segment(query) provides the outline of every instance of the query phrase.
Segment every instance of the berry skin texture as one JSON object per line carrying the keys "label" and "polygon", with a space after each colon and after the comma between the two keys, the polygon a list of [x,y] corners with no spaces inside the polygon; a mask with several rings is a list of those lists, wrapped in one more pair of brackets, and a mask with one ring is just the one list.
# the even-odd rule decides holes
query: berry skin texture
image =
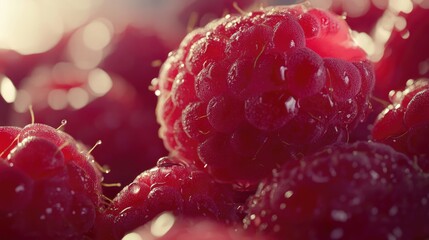
{"label": "berry skin texture", "polygon": [[348,134],[360,122],[364,120],[370,107],[368,99],[374,84],[372,65],[367,61],[365,53],[354,43],[344,20],[334,14],[299,4],[300,5],[269,7],[240,16],[230,15],[212,22],[203,28],[197,29],[187,35],[177,50],[172,52],[162,67],[154,87],[158,95],[157,118],[161,125],[160,134],[168,150],[184,159],[189,164],[206,169],[218,181],[233,184],[238,190],[253,190],[259,181],[270,174],[271,169],[279,166],[288,159],[294,159],[332,143],[346,140]]}
{"label": "berry skin texture", "polygon": [[233,223],[239,221],[239,215],[238,206],[234,202],[234,195],[232,190],[228,187],[214,182],[207,173],[181,165],[172,162],[168,156],[159,160],[157,166],[142,173],[131,183],[122,190],[113,201],[113,202],[105,212],[102,222],[99,226],[99,239],[120,239],[127,233],[140,226],[145,224],[164,211],[169,211],[179,217],[206,218],[226,223]]}
{"label": "berry skin texture", "polygon": [[196,221],[193,219],[179,219],[169,212],[164,212],[158,216],[152,221],[141,227],[140,227],[124,237],[125,240],[137,235],[142,239],[163,240],[175,240],[179,239],[196,240],[267,240],[270,238],[245,232],[241,229],[224,225],[218,222],[207,220]]}
{"label": "berry skin texture", "polygon": [[258,230],[270,234],[278,239],[284,239],[284,235],[291,239],[406,239],[427,239],[429,235],[427,224],[429,217],[429,179],[427,175],[421,173],[406,156],[383,144],[367,142],[357,142],[352,145],[335,145],[327,148],[313,155],[308,155],[300,161],[287,163],[280,169],[273,172],[273,176],[261,183],[255,195],[248,200],[248,213],[244,220],[245,228]]}
{"label": "berry skin texture", "polygon": [[420,79],[418,80],[408,80],[406,90],[400,91],[392,92],[391,97],[391,104],[384,111],[380,113],[374,124],[372,132],[372,136],[375,141],[382,142],[391,146],[397,150],[406,154],[411,158],[416,159],[419,165],[425,172],[429,172],[429,145],[427,138],[429,131],[429,79]]}
{"label": "berry skin texture", "polygon": [[21,129],[14,127],[0,127],[1,146],[4,150],[0,159],[0,193],[2,197],[0,201],[0,231],[5,239],[82,239],[91,235],[97,216],[102,205],[101,192],[101,173],[95,165],[93,157],[68,134],[43,124],[30,124]]}

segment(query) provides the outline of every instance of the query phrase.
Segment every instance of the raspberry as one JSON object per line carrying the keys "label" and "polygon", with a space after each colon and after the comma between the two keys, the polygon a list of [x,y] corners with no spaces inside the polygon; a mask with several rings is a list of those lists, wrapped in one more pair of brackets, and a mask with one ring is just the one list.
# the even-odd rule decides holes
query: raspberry
{"label": "raspberry", "polygon": [[300,161],[286,163],[281,169],[273,172],[273,176],[260,184],[257,193],[248,200],[248,213],[244,220],[245,228],[256,229],[282,239],[285,235],[290,239],[425,239],[429,237],[429,232],[427,225],[429,218],[429,178],[418,170],[406,156],[393,150],[389,146],[378,143],[358,142],[351,145],[341,144],[329,147],[313,155],[308,155]]}
{"label": "raspberry", "polygon": [[0,201],[0,229],[2,236],[8,239],[80,239],[90,236],[97,216],[102,203],[101,184],[101,174],[95,164],[93,157],[72,138],[67,134],[43,124],[31,124],[22,129],[11,127],[0,127],[2,147],[9,144],[3,151],[2,156],[7,155],[6,159],[0,158],[0,191],[2,197]]}
{"label": "raspberry", "polygon": [[117,196],[104,214],[104,220],[100,225],[100,239],[121,239],[128,232],[146,223],[162,212],[166,211],[170,211],[179,216],[202,218],[207,218],[228,223],[237,222],[238,218],[238,207],[234,202],[234,195],[230,188],[216,183],[204,172],[183,166],[175,163],[167,157],[159,160],[157,166],[140,174],[134,181],[123,189]]}
{"label": "raspberry", "polygon": [[375,33],[377,42],[379,35],[382,40],[386,35],[386,29],[390,30],[390,36],[386,43],[384,53],[380,61],[375,66],[377,81],[378,81],[374,90],[374,95],[383,99],[388,99],[388,95],[391,90],[398,90],[403,89],[407,80],[412,79],[425,78],[429,78],[429,49],[427,45],[429,38],[427,31],[429,24],[428,18],[429,10],[421,1],[422,7],[415,3],[412,9],[408,9],[403,12],[396,12],[385,15],[377,24],[378,26]]}
{"label": "raspberry", "polygon": [[429,145],[426,139],[429,132],[429,79],[421,79],[416,81],[409,80],[407,84],[407,88],[403,91],[392,92],[391,97],[392,104],[387,107],[378,117],[374,124],[372,134],[373,140],[385,143],[393,147],[397,150],[406,154],[412,158],[416,157],[420,165],[424,171],[429,172]]}
{"label": "raspberry", "polygon": [[[158,126],[149,101],[143,101],[132,86],[116,75],[110,74],[101,69],[81,70],[71,63],[59,63],[53,66],[38,68],[31,76],[24,81],[20,89],[15,106],[16,111],[11,114],[10,125],[22,126],[31,121],[28,112],[20,113],[28,108],[25,104],[32,104],[36,119],[38,122],[50,125],[57,125],[65,118],[68,124],[63,127],[66,131],[85,144],[92,145],[98,141],[102,141],[101,147],[92,153],[100,164],[107,165],[112,171],[103,179],[108,183],[120,183],[124,185],[130,183],[137,174],[155,165],[156,161],[151,159],[157,159],[166,153],[161,140],[157,139],[157,132]],[[104,194],[112,198],[119,192],[120,188],[111,187],[105,189]],[[72,98],[75,93],[78,97]],[[152,103],[154,109],[156,103]]]}
{"label": "raspberry", "polygon": [[347,24],[335,14],[301,5],[283,6],[267,8],[241,16],[229,15],[192,32],[183,40],[178,50],[171,53],[161,69],[155,88],[158,95],[157,117],[161,125],[160,134],[167,149],[185,158],[188,163],[201,167],[205,166],[217,181],[232,183],[238,188],[244,190],[254,188],[259,181],[270,173],[272,168],[280,165],[287,159],[297,158],[328,144],[345,140],[348,134],[359,122],[363,121],[370,105],[368,99],[374,83],[372,66],[366,59],[366,54],[352,41]]}
{"label": "raspberry", "polygon": [[178,239],[197,240],[252,240],[250,239],[259,240],[268,240],[268,238],[258,235],[253,234],[251,235],[239,229],[224,225],[217,222],[208,220],[194,221],[194,219],[177,219],[170,212],[165,212],[157,217],[151,222],[135,230],[124,237],[123,240],[131,239],[138,236],[142,239],[174,240]]}

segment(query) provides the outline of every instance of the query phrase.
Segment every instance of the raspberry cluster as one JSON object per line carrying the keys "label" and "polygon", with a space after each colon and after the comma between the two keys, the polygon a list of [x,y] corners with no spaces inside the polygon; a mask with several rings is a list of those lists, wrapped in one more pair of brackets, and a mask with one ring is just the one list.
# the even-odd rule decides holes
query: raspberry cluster
{"label": "raspberry cluster", "polygon": [[[99,67],[89,70],[83,66],[70,63],[57,63],[50,67],[40,67],[25,79],[14,96],[12,80],[0,76],[0,95],[8,100],[15,96],[14,109],[22,109],[25,103],[34,105],[33,115],[7,114],[14,126],[33,122],[25,127],[0,126],[0,239],[136,240],[134,239],[263,240],[290,239],[294,240],[353,239],[411,240],[429,239],[429,145],[426,139],[429,133],[429,80],[425,78],[428,68],[425,57],[427,33],[426,0],[403,4],[392,3],[382,9],[374,2],[368,2],[370,9],[366,17],[349,19],[304,3],[288,6],[262,7],[249,11],[238,8],[255,2],[222,0],[218,2],[190,0],[179,3],[167,0],[162,2],[144,1],[140,4],[153,7],[157,14],[163,7],[178,18],[170,30],[149,28],[151,34],[132,24],[106,23],[107,19],[100,19],[71,34],[70,46],[79,43],[79,35],[93,51],[101,50],[88,37],[94,27],[107,50],[98,61]],[[358,45],[353,33],[346,22],[352,22],[376,38],[378,27],[392,14],[396,20],[387,40],[383,57],[377,63]],[[189,26],[195,26],[163,63],[152,60],[168,50],[158,32],[170,32],[170,45],[183,29],[183,14],[189,15]],[[350,9],[350,1],[334,0],[331,10]],[[207,20],[220,15],[220,8],[230,13],[232,5],[239,14],[227,14],[201,27]],[[160,66],[159,76],[152,81],[153,96],[147,95],[149,80]],[[124,31],[116,36],[102,33],[119,26]],[[56,124],[67,118],[58,129],[36,122],[34,115],[44,123]],[[107,144],[96,149],[83,145],[96,143],[99,138]],[[0,51],[0,71],[6,68],[4,54]],[[157,161],[162,151],[162,141],[169,152]],[[156,117],[160,125],[158,138],[154,136],[159,126],[153,126]],[[113,174],[104,175],[110,171],[99,163],[109,165]],[[380,22],[370,31],[382,11]],[[123,182],[124,188],[109,188]],[[408,46],[422,48],[418,53]],[[70,54],[77,58],[79,51]]]}

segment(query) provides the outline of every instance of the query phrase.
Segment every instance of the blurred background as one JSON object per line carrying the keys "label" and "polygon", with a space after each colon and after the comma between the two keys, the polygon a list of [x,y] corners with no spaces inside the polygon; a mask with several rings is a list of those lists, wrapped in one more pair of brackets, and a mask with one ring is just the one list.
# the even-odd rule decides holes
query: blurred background
{"label": "blurred background", "polygon": [[[212,20],[230,13],[234,14],[272,4],[289,4],[295,2],[289,0],[122,0],[0,0],[0,125],[14,125],[22,127],[32,122],[29,108],[31,104],[37,122],[59,127],[63,119],[68,120],[63,130],[91,148],[99,139],[104,143],[92,152],[98,162],[113,170],[105,176],[105,182],[128,184],[140,172],[155,165],[158,158],[167,154],[157,135],[158,129],[155,116],[156,97],[149,87],[152,79],[156,78],[160,67],[170,51],[176,48],[187,32]],[[392,28],[380,27],[376,30],[377,21],[389,10],[390,14],[411,11],[415,4],[425,5],[427,1],[417,0],[311,0],[316,7],[330,9],[343,16],[354,30],[357,40],[376,61],[382,58],[384,48],[377,46],[386,42]],[[105,194],[112,197],[120,188],[110,188]],[[378,43],[373,40],[377,35]]]}

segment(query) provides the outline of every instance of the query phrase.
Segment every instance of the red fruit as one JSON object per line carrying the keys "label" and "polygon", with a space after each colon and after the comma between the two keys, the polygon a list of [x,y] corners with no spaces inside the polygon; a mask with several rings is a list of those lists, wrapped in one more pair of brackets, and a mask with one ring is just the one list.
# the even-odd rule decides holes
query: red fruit
{"label": "red fruit", "polygon": [[307,156],[300,161],[289,162],[280,169],[275,171],[272,177],[260,184],[257,193],[248,200],[248,213],[244,220],[245,228],[255,229],[272,235],[282,240],[286,235],[290,239],[423,239],[429,238],[429,231],[427,224],[429,217],[429,177],[421,173],[406,156],[395,151],[388,146],[379,143],[358,142],[352,145],[338,145],[329,147],[318,153]]}
{"label": "red fruit", "polygon": [[179,219],[170,213],[167,212],[160,215],[151,222],[135,230],[124,237],[124,239],[132,239],[138,236],[142,239],[163,240],[175,240],[179,239],[196,240],[264,240],[269,238],[259,235],[247,233],[239,229],[234,228],[230,226],[226,226],[218,222],[206,220],[196,221],[193,219]]}
{"label": "red fruit", "polygon": [[429,47],[426,45],[429,40],[429,35],[427,31],[429,27],[429,9],[423,7],[424,1],[421,6],[415,3],[413,8],[405,10],[410,12],[395,12],[385,16],[378,22],[379,30],[375,32],[376,40],[379,35],[383,39],[386,35],[386,28],[391,30],[390,36],[386,43],[384,53],[382,58],[375,66],[377,81],[374,93],[377,97],[388,100],[389,91],[403,89],[408,79],[417,79],[423,77],[429,78]]}
{"label": "red fruit", "polygon": [[[107,165],[112,171],[103,179],[107,183],[120,183],[125,185],[132,181],[134,176],[144,170],[153,166],[157,163],[151,159],[157,159],[166,153],[161,141],[157,137],[158,124],[152,111],[146,101],[142,103],[134,88],[126,82],[114,75],[110,75],[101,69],[81,70],[69,63],[59,63],[51,68],[40,68],[29,78],[23,84],[15,104],[15,109],[22,112],[31,101],[37,122],[55,126],[60,124],[64,118],[68,123],[64,126],[64,130],[88,146],[92,146],[101,139],[102,145],[93,151],[94,156],[100,164]],[[20,113],[15,112],[11,118],[11,125],[23,125],[31,121],[28,112]],[[121,188],[106,188],[105,194],[113,198]]]}
{"label": "red fruit", "polygon": [[392,92],[391,99],[392,104],[390,105],[380,114],[375,122],[372,132],[372,136],[374,140],[385,143],[393,147],[397,150],[406,154],[412,158],[416,157],[424,171],[429,172],[429,145],[427,138],[429,131],[429,79],[421,79],[416,81],[410,80],[407,84],[407,88],[403,91]]}
{"label": "red fruit", "polygon": [[185,38],[177,51],[171,53],[161,70],[156,86],[156,92],[159,96],[157,111],[158,120],[161,124],[160,134],[169,150],[184,157],[188,162],[207,169],[218,181],[233,183],[237,188],[251,189],[274,168],[288,159],[295,158],[331,143],[344,140],[352,129],[364,119],[369,108],[368,98],[374,83],[372,68],[363,51],[354,44],[347,25],[342,19],[331,13],[301,5],[283,6],[267,8],[241,16],[228,16],[210,23],[204,28],[193,31]]}
{"label": "red fruit", "polygon": [[4,153],[8,153],[7,159],[0,159],[0,191],[1,195],[0,206],[0,229],[3,238],[10,239],[81,239],[91,235],[95,222],[96,216],[102,206],[101,180],[102,176],[89,152],[82,148],[72,137],[61,131],[43,124],[31,124],[22,129],[11,127],[2,127],[0,135],[2,146],[7,146]]}
{"label": "red fruit", "polygon": [[101,239],[120,239],[127,233],[151,220],[159,214],[165,211],[171,211],[174,215],[199,218],[207,218],[228,223],[237,222],[238,218],[238,211],[236,206],[233,201],[233,193],[230,188],[216,183],[204,172],[173,163],[167,157],[159,160],[157,167],[155,167],[140,174],[132,183],[127,186],[119,193],[105,213],[104,221],[99,227],[101,236],[98,237]]}

